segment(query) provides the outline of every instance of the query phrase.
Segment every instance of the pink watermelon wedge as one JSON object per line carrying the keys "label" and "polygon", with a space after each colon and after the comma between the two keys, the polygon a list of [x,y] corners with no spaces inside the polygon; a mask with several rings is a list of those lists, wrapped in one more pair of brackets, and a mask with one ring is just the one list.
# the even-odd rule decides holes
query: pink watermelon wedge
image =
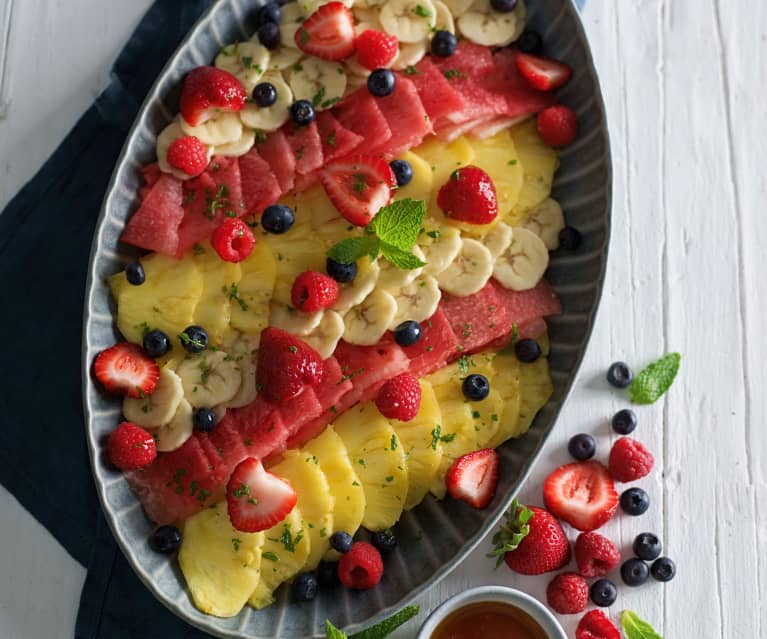
{"label": "pink watermelon wedge", "polygon": [[409,360],[402,349],[395,342],[381,342],[373,346],[359,346],[349,344],[341,340],[336,348],[335,357],[339,363],[344,377],[352,382],[352,389],[341,398],[336,406],[338,414],[360,401],[365,401],[375,398],[380,387],[389,379],[408,369],[409,365]]}
{"label": "pink watermelon wedge", "polygon": [[232,471],[249,454],[243,443],[243,439],[233,419],[227,420],[225,416],[209,434],[203,433],[195,433],[194,436],[198,438],[202,447],[209,459],[212,467],[212,479],[217,489],[227,482]]}
{"label": "pink watermelon wedge", "polygon": [[231,414],[239,432],[242,437],[244,445],[249,455],[262,459],[267,457],[275,451],[283,451],[288,433],[280,415],[274,406],[259,396],[253,403],[244,407],[228,411],[227,416]]}
{"label": "pink watermelon wedge", "polygon": [[472,120],[455,124],[449,122],[441,124],[436,134],[439,139],[445,142],[450,142],[470,132],[472,132],[485,126],[490,122],[495,120],[499,117],[504,116],[489,115],[478,118],[477,120]]}
{"label": "pink watermelon wedge", "polygon": [[145,183],[150,187],[154,185],[160,178],[163,174],[159,167],[158,163],[154,162],[143,167],[141,170]]}
{"label": "pink watermelon wedge", "polygon": [[499,348],[511,339],[515,323],[519,337],[538,337],[545,329],[545,322],[540,322],[543,318],[561,314],[562,310],[561,302],[546,280],[542,279],[534,288],[524,291],[514,291],[503,287],[495,279],[491,279],[488,285],[493,287],[508,316],[510,324],[508,330],[491,345]]}
{"label": "pink watermelon wedge", "polygon": [[330,110],[324,110],[317,114],[316,122],[322,145],[322,151],[325,164],[337,158],[344,157],[356,149],[363,141],[363,137],[344,127],[335,117]]}
{"label": "pink watermelon wedge", "polygon": [[384,148],[384,153],[391,156],[418,145],[424,137],[432,132],[432,124],[414,84],[404,74],[397,74],[395,89],[390,95],[378,99],[377,103],[391,130],[392,136]]}
{"label": "pink watermelon wedge", "polygon": [[248,214],[260,214],[268,206],[277,201],[281,194],[280,184],[266,161],[259,155],[257,147],[254,146],[249,152],[239,158],[239,164],[242,187],[242,196]]}
{"label": "pink watermelon wedge", "polygon": [[411,69],[407,76],[415,86],[424,107],[432,123],[436,123],[449,114],[462,111],[467,105],[461,94],[452,87],[442,72],[432,61],[430,57],[426,55],[416,66],[414,70]]}
{"label": "pink watermelon wedge", "polygon": [[296,126],[289,124],[285,127],[284,126],[288,142],[296,158],[296,165],[295,169],[297,174],[302,175],[309,174],[321,167],[323,163],[322,144],[316,122],[313,122],[308,125],[302,126]]}
{"label": "pink watermelon wedge", "polygon": [[435,314],[427,320],[421,323],[422,327],[422,338],[415,344],[402,349],[410,360],[409,372],[418,377],[427,375],[443,367],[453,358],[459,344],[459,340],[450,324],[443,310],[439,307]]}
{"label": "pink watermelon wedge", "polygon": [[175,255],[179,242],[179,228],[184,216],[182,205],[182,182],[171,175],[162,175],[156,182],[139,207],[129,220],[120,238],[124,242],[145,249],[169,255]]}
{"label": "pink watermelon wedge", "polygon": [[282,130],[278,130],[268,134],[264,142],[257,142],[258,153],[265,160],[276,177],[283,195],[289,192],[293,189],[296,170],[296,158],[288,141]]}
{"label": "pink watermelon wedge", "polygon": [[392,136],[392,132],[386,119],[377,104],[376,100],[364,86],[348,96],[335,108],[334,114],[342,125],[363,138],[364,142],[361,148],[368,154],[373,154],[385,147]]}
{"label": "pink watermelon wedge", "polygon": [[313,388],[306,386],[302,392],[296,397],[289,400],[279,405],[277,411],[287,430],[288,437],[298,432],[305,423],[318,417],[323,412],[323,408]]}
{"label": "pink watermelon wedge", "polygon": [[502,49],[493,54],[494,71],[478,78],[478,83],[483,87],[504,97],[506,105],[503,115],[512,118],[534,114],[556,103],[557,99],[553,93],[539,91],[531,87],[521,74],[514,61],[514,52],[510,49]]}

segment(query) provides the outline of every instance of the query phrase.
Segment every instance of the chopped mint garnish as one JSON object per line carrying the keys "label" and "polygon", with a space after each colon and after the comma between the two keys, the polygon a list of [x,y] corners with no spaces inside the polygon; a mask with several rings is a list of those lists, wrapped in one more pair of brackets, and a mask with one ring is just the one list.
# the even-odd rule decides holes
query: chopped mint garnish
{"label": "chopped mint garnish", "polygon": [[279,561],[279,557],[274,553],[270,551],[269,551],[261,553],[262,558],[271,561],[275,562]]}
{"label": "chopped mint garnish", "polygon": [[432,16],[432,12],[423,6],[419,4],[413,9],[413,13],[420,17],[427,18]]}
{"label": "chopped mint garnish", "polygon": [[627,639],[663,639],[654,629],[650,624],[640,618],[635,612],[628,610],[624,610],[621,616],[621,623],[623,632]]}
{"label": "chopped mint garnish", "polygon": [[666,392],[674,381],[679,369],[681,358],[680,353],[670,353],[649,365],[638,374],[629,387],[629,394],[633,402],[639,404],[652,404]]}
{"label": "chopped mint garnish", "polygon": [[413,75],[420,74],[420,73],[415,66],[411,65],[409,65],[404,70],[406,75]]}

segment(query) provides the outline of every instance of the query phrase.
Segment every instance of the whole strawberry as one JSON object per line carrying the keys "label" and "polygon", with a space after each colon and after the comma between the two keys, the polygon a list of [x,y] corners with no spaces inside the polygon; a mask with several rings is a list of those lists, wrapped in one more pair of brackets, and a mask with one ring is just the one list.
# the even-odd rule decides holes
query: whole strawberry
{"label": "whole strawberry", "polygon": [[546,594],[549,607],[559,614],[574,614],[582,612],[587,607],[589,590],[585,579],[576,573],[568,572],[557,575],[547,586]]}
{"label": "whole strawberry", "polygon": [[410,421],[416,416],[419,410],[421,401],[421,389],[417,378],[410,373],[405,372],[385,382],[381,388],[376,399],[376,404],[381,414],[390,419],[396,419],[402,421]]}
{"label": "whole strawberry", "polygon": [[323,361],[319,354],[307,344],[283,330],[272,327],[268,327],[262,332],[259,345],[257,365],[257,386],[267,399],[274,402],[284,402],[298,395],[306,385],[316,385],[321,382],[323,371]]}
{"label": "whole strawberry", "polygon": [[654,459],[651,453],[637,440],[627,437],[621,437],[616,441],[611,450],[609,457],[608,469],[611,475],[616,481],[629,482],[637,480],[649,474],[654,464]]}
{"label": "whole strawberry", "polygon": [[533,514],[529,522],[529,532],[521,541],[516,549],[505,554],[505,561],[511,570],[521,574],[536,575],[560,569],[570,561],[571,551],[567,538],[561,526],[555,517],[545,509],[537,507],[528,507]]}
{"label": "whole strawberry", "polygon": [[592,610],[585,615],[580,621],[576,629],[575,635],[576,639],[621,639],[621,635],[613,623],[599,610]]}
{"label": "whole strawberry", "polygon": [[485,171],[475,166],[468,166],[454,170],[448,180],[440,189],[437,201],[438,205],[445,213],[450,218],[474,224],[488,224],[496,218],[498,211],[497,195],[493,181]]}
{"label": "whole strawberry", "polygon": [[585,577],[594,577],[605,576],[619,564],[621,557],[620,552],[613,542],[596,532],[586,532],[579,535],[574,546],[574,552],[579,574]]}
{"label": "whole strawberry", "polygon": [[109,435],[108,446],[108,452],[111,463],[120,470],[131,470],[140,468],[152,462],[157,457],[156,443],[151,434],[142,428],[131,422],[123,422]]}

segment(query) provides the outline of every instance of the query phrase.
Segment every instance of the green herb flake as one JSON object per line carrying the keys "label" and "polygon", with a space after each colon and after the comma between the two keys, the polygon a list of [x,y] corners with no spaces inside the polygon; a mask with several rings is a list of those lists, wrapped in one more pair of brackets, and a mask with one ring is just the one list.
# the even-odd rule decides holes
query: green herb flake
{"label": "green herb flake", "polygon": [[430,445],[433,450],[437,450],[437,445],[440,441],[441,437],[441,425],[437,424],[433,430],[432,429],[431,434],[432,439]]}
{"label": "green herb flake", "polygon": [[233,282],[227,287],[226,285],[222,286],[222,293],[231,301],[236,301],[240,307],[242,311],[247,311],[249,307],[247,303],[240,297],[238,288],[238,284]]}
{"label": "green herb flake", "polygon": [[262,559],[266,559],[273,562],[278,562],[279,558],[275,553],[270,551],[266,551],[261,554]]}
{"label": "green herb flake", "polygon": [[427,18],[432,16],[432,12],[430,10],[419,4],[413,9],[413,13],[418,16],[423,18]]}
{"label": "green herb flake", "polygon": [[240,546],[242,542],[241,539],[237,538],[232,538],[231,540],[235,553],[239,551]]}
{"label": "green herb flake", "polygon": [[406,75],[413,75],[420,74],[420,73],[415,66],[411,65],[410,65],[406,67],[404,71]]}
{"label": "green herb flake", "polygon": [[466,73],[456,69],[448,69],[443,72],[443,75],[448,79],[466,77]]}
{"label": "green herb flake", "polygon": [[327,145],[332,146],[330,147],[335,147],[336,143],[336,131],[333,131],[327,136],[326,141]]}
{"label": "green herb flake", "polygon": [[197,256],[205,254],[205,249],[201,246],[199,244],[195,243],[192,248],[193,248],[193,254]]}
{"label": "green herb flake", "polygon": [[440,441],[444,443],[449,443],[455,440],[457,433],[453,432],[455,433],[451,433],[444,435],[440,436]]}

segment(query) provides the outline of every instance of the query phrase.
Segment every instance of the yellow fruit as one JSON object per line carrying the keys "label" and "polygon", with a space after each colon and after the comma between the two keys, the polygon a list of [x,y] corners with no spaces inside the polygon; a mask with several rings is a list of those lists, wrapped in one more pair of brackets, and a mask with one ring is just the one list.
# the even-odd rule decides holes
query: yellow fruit
{"label": "yellow fruit", "polygon": [[275,260],[277,278],[293,281],[298,274],[308,270],[315,270],[324,272],[325,262],[325,245],[321,239],[313,235],[302,237],[291,235],[292,229],[287,233],[280,235],[269,234],[263,237],[264,242],[271,250]]}
{"label": "yellow fruit", "polygon": [[520,411],[520,363],[513,354],[502,353],[497,355],[493,363],[496,372],[493,382],[493,388],[499,392],[503,399],[503,408],[500,419],[499,428],[492,438],[487,442],[486,446],[495,448],[510,438],[520,436],[523,432],[520,427],[519,415]]}
{"label": "yellow fruit", "polygon": [[502,417],[505,406],[505,401],[497,389],[491,386],[490,392],[484,400],[468,402],[472,414],[478,449],[490,447],[488,443],[495,437],[499,430]]}
{"label": "yellow fruit", "polygon": [[409,198],[416,200],[422,200],[426,202],[430,200],[434,182],[431,166],[422,157],[411,151],[408,151],[399,155],[397,159],[405,160],[410,163],[413,171],[413,177],[410,183],[402,187],[399,187],[395,192],[394,199],[399,200]]}
{"label": "yellow fruit", "polygon": [[193,318],[193,323],[205,328],[212,344],[220,345],[230,330],[231,309],[232,305],[237,303],[238,287],[242,272],[239,264],[222,260],[211,246],[209,242],[205,241],[200,243],[195,251],[191,251],[185,255],[183,259],[193,259],[202,276],[203,286],[201,297],[194,311]]}
{"label": "yellow fruit", "polygon": [[350,223],[342,217],[337,209],[329,200],[321,184],[316,184],[305,191],[296,194],[296,206],[309,221],[308,226],[310,234],[322,240],[327,248],[350,234],[349,229]]}
{"label": "yellow fruit", "polygon": [[241,275],[236,291],[229,289],[228,294],[232,298],[230,307],[232,327],[246,334],[258,334],[268,325],[269,305],[275,284],[276,270],[275,260],[267,243],[259,239],[254,250],[248,258],[240,263]]}
{"label": "yellow fruit", "polygon": [[180,567],[185,578],[194,604],[202,612],[220,617],[232,617],[239,613],[260,580],[261,548],[264,541],[264,533],[246,533],[235,529],[230,523],[225,500],[217,504],[215,508],[207,508],[187,519],[184,525],[183,540],[178,557]]}
{"label": "yellow fruit", "polygon": [[474,164],[480,167],[489,174],[495,185],[499,210],[499,217],[504,217],[517,205],[523,184],[523,168],[508,128],[491,137],[484,140],[472,140],[471,144],[475,153]]}
{"label": "yellow fruit", "polygon": [[520,435],[526,433],[538,411],[547,403],[553,392],[553,387],[549,371],[547,358],[542,357],[531,364],[520,363],[520,409],[518,430]]}
{"label": "yellow fruit", "polygon": [[465,377],[470,374],[483,374],[491,383],[495,374],[495,370],[492,364],[494,353],[478,353],[476,354],[463,356],[456,361],[440,369],[426,378],[433,386],[437,399],[463,399],[462,383]]}
{"label": "yellow fruit", "polygon": [[430,488],[431,493],[439,499],[443,498],[446,492],[444,480],[446,473],[455,460],[461,456],[477,449],[477,439],[470,407],[462,398],[441,400],[440,404],[442,415],[442,422],[439,434],[441,438],[443,453],[437,472]]}
{"label": "yellow fruit", "polygon": [[339,417],[335,423],[335,430],[343,441],[362,484],[365,495],[366,505],[362,524],[370,530],[376,531],[385,529],[394,525],[400,517],[408,491],[408,470],[404,448],[392,427],[372,402],[366,402],[351,409]]}

